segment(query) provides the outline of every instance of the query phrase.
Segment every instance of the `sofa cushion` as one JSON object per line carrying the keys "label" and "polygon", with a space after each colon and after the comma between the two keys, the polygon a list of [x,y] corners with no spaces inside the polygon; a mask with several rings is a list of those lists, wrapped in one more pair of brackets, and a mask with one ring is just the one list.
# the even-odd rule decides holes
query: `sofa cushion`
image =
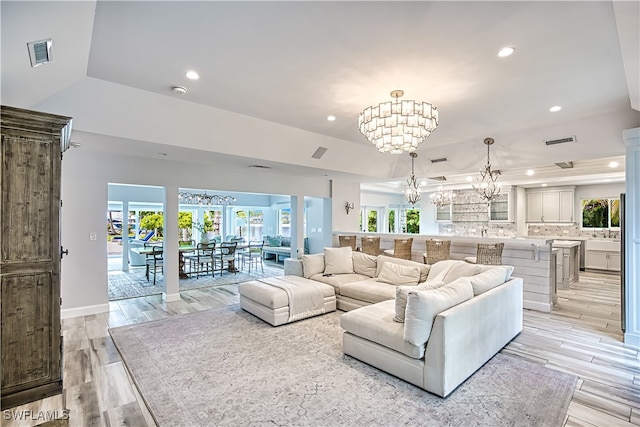
{"label": "sofa cushion", "polygon": [[442,260],[444,261],[439,261],[431,265],[427,282],[436,282],[443,281],[445,276],[453,266],[465,262],[460,260]]}
{"label": "sofa cushion", "polygon": [[394,321],[401,323],[404,323],[405,319],[405,315],[407,300],[407,295],[410,290],[427,290],[436,289],[444,285],[444,283],[440,281],[441,282],[428,282],[422,283],[416,286],[400,286],[396,287],[395,302],[395,312]]}
{"label": "sofa cushion", "polygon": [[423,358],[425,353],[425,345],[415,346],[403,339],[403,325],[398,323],[393,322],[393,301],[385,301],[379,303],[359,308],[343,314],[339,320],[343,329],[352,334],[376,343],[404,354],[412,358],[419,359]]}
{"label": "sofa cushion", "polygon": [[426,343],[429,338],[435,317],[440,313],[456,305],[473,298],[473,288],[468,277],[463,277],[436,289],[430,290],[412,290],[408,292],[407,299],[407,304],[405,316],[404,339],[413,345],[420,346]]}
{"label": "sofa cushion", "polygon": [[353,268],[355,273],[361,274],[365,275],[369,277],[375,277],[377,269],[377,257],[370,255],[357,251],[352,251]]}
{"label": "sofa cushion", "polygon": [[270,246],[277,247],[281,246],[281,239],[277,237],[269,237],[268,240],[268,245]]}
{"label": "sofa cushion", "polygon": [[377,256],[377,267],[376,276],[379,276],[381,270],[383,266],[386,262],[391,262],[402,265],[416,267],[420,269],[420,274],[421,274],[419,282],[423,282],[426,281],[429,274],[430,266],[426,264],[420,263],[414,261],[401,259],[382,255]]}
{"label": "sofa cushion", "polygon": [[341,274],[337,275],[325,276],[321,273],[310,277],[310,279],[314,280],[333,286],[336,294],[341,294],[341,289],[343,285],[350,283],[371,279],[367,276],[363,275],[354,273],[348,274]]}
{"label": "sofa cushion", "polygon": [[488,270],[495,267],[494,265],[473,264],[465,262],[461,262],[461,264],[457,264],[452,267],[446,275],[443,280],[444,283],[450,283],[457,279],[461,277],[470,277],[479,274]]}
{"label": "sofa cushion", "polygon": [[324,272],[325,268],[324,254],[315,254],[311,255],[302,255],[303,274],[305,278],[309,278],[314,275]]}
{"label": "sofa cushion", "polygon": [[348,247],[332,248],[326,247],[324,249],[325,267],[324,274],[343,274],[354,273],[353,267],[352,248]]}
{"label": "sofa cushion", "polygon": [[390,262],[385,262],[377,278],[377,282],[385,283],[398,286],[403,285],[417,285],[420,278],[420,270],[416,267],[407,266]]}
{"label": "sofa cushion", "polygon": [[495,266],[488,270],[469,278],[473,288],[474,294],[476,296],[504,283],[511,277],[511,272],[513,271],[513,267],[509,266]]}
{"label": "sofa cushion", "polygon": [[375,303],[387,300],[393,300],[395,295],[395,286],[391,286],[387,284],[378,282],[375,278],[370,278],[366,280],[344,284],[340,286],[340,295],[369,303]]}

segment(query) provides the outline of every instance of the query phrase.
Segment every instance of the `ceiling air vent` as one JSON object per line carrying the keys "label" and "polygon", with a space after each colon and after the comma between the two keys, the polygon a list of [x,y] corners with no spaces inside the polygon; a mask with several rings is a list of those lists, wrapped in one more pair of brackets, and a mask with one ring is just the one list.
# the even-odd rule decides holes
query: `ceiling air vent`
{"label": "ceiling air vent", "polygon": [[442,158],[429,159],[432,164],[435,163],[446,162],[449,160],[445,157],[440,157]]}
{"label": "ceiling air vent", "polygon": [[438,176],[436,177],[429,177],[428,179],[436,181],[442,181],[440,182],[446,181],[446,177],[444,176]]}
{"label": "ceiling air vent", "polygon": [[568,136],[570,137],[558,138],[560,139],[546,140],[544,141],[547,146],[568,143],[573,143],[577,142],[575,136]]}
{"label": "ceiling air vent", "polygon": [[557,166],[563,169],[569,169],[574,167],[573,162],[571,161],[569,162],[565,162],[555,163]]}
{"label": "ceiling air vent", "polygon": [[48,39],[27,43],[31,64],[32,67],[36,67],[50,62],[52,61],[52,39]]}
{"label": "ceiling air vent", "polygon": [[316,159],[320,159],[326,152],[328,149],[324,147],[319,146],[315,152],[313,153],[312,158]]}

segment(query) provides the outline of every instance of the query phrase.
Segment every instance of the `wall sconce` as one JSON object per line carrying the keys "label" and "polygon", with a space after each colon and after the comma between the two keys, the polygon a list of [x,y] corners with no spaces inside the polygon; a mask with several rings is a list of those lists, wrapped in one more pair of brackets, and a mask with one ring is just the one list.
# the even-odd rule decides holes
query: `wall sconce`
{"label": "wall sconce", "polygon": [[354,209],[354,203],[352,202],[353,203],[346,202],[345,205],[346,214],[348,215],[350,211],[350,210]]}

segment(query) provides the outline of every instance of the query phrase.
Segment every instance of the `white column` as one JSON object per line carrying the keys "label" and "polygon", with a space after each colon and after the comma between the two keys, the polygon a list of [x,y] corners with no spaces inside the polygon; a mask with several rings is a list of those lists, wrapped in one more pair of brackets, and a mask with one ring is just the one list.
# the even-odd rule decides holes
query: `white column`
{"label": "white column", "polygon": [[164,255],[164,276],[165,290],[163,293],[163,300],[167,302],[180,301],[179,284],[179,262],[178,243],[179,239],[178,220],[178,186],[171,185],[165,187],[164,214],[164,235],[163,239]]}
{"label": "white column", "polygon": [[129,205],[128,201],[123,201],[122,216],[123,216],[122,223],[122,271],[129,271],[129,246],[128,225],[129,209]]}
{"label": "white column", "polygon": [[304,196],[291,196],[291,222],[290,226],[291,236],[291,258],[301,258],[304,253]]}
{"label": "white column", "polygon": [[623,130],[623,137],[626,147],[625,174],[625,245],[626,249],[625,260],[625,302],[626,312],[624,342],[640,348],[640,213],[640,128]]}

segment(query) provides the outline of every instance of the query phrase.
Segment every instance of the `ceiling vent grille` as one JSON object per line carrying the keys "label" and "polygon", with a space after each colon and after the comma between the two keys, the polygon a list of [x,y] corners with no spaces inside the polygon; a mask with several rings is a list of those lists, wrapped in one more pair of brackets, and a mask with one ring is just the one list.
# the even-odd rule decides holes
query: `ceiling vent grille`
{"label": "ceiling vent grille", "polygon": [[430,180],[439,181],[441,182],[446,181],[446,177],[444,176],[438,176],[436,177],[431,177],[429,178]]}
{"label": "ceiling vent grille", "polygon": [[575,143],[576,141],[576,137],[574,136],[568,136],[570,137],[558,138],[560,139],[546,140],[544,141],[547,146],[560,144],[569,143]]}
{"label": "ceiling vent grille", "polygon": [[319,146],[316,151],[315,151],[311,157],[315,159],[319,159],[325,154],[328,149],[324,147]]}
{"label": "ceiling vent grille", "polygon": [[442,158],[429,159],[432,164],[435,163],[446,162],[448,161],[447,157],[440,157]]}
{"label": "ceiling vent grille", "polygon": [[31,67],[36,67],[48,63],[52,61],[52,39],[48,39],[27,43],[31,65]]}
{"label": "ceiling vent grille", "polygon": [[571,161],[569,162],[564,162],[556,163],[554,164],[563,169],[569,169],[574,167],[573,162]]}

